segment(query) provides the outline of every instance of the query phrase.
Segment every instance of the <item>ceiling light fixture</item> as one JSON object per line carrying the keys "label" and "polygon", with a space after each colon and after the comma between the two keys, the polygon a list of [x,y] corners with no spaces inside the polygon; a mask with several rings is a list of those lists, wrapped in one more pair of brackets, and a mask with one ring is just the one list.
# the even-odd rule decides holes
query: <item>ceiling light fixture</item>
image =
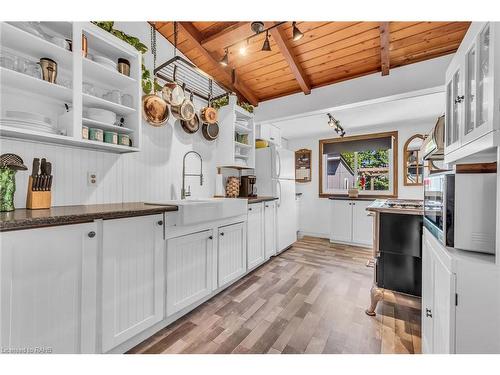
{"label": "ceiling light fixture", "polygon": [[269,38],[268,31],[266,31],[266,35],[265,40],[264,42],[261,50],[264,51],[271,51],[271,48]]}
{"label": "ceiling light fixture", "polygon": [[296,23],[294,20],[292,23],[293,32],[292,33],[294,42],[295,41],[297,41],[303,37],[304,35],[299,29],[296,25]]}
{"label": "ceiling light fixture", "polygon": [[229,62],[228,61],[228,50],[226,47],[225,52],[225,53],[223,57],[220,61],[220,64],[224,66],[227,66]]}
{"label": "ceiling light fixture", "polygon": [[240,56],[241,55],[246,55],[246,54],[248,47],[249,42],[247,38],[245,44],[242,44],[239,49]]}
{"label": "ceiling light fixture", "polygon": [[334,129],[335,131],[340,137],[344,137],[345,133],[344,129],[343,128],[340,123],[340,121],[336,119],[329,113],[327,113],[328,119],[328,125]]}
{"label": "ceiling light fixture", "polygon": [[251,23],[251,28],[254,33],[257,34],[261,33],[264,29],[264,23],[261,21],[255,21]]}

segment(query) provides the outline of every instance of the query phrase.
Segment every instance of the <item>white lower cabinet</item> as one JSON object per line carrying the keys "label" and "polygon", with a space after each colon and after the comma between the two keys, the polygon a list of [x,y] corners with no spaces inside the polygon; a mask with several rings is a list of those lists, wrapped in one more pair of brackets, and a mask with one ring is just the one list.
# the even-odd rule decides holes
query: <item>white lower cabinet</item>
{"label": "white lower cabinet", "polygon": [[265,262],[264,223],[264,208],[262,203],[257,203],[255,204],[250,204],[248,208],[247,234],[248,238],[247,257],[247,269],[250,270]]}
{"label": "white lower cabinet", "polygon": [[264,238],[265,258],[268,259],[272,256],[276,255],[277,248],[276,217],[276,204],[274,201],[264,202]]}
{"label": "white lower cabinet", "polygon": [[98,241],[95,222],[46,228],[32,229],[0,233],[1,246],[0,257],[0,346],[3,352],[19,352],[92,353],[96,351],[96,278]]}
{"label": "white lower cabinet", "polygon": [[331,218],[330,241],[335,242],[347,243],[369,247],[373,246],[373,219],[365,209],[373,202],[371,201],[333,199],[331,202]]}
{"label": "white lower cabinet", "polygon": [[498,290],[500,283],[500,269],[495,264],[493,256],[445,248],[437,240],[428,230],[424,228],[422,258],[422,353],[434,353],[438,354],[447,353],[500,353],[500,294]]}
{"label": "white lower cabinet", "polygon": [[162,320],[164,316],[164,266],[165,242],[163,238],[163,215],[144,216],[103,221],[102,262],[102,350],[106,352]]}
{"label": "white lower cabinet", "polygon": [[215,250],[213,236],[213,230],[206,230],[201,232],[185,235],[167,240],[167,316],[170,316],[179,311],[210,294],[216,287],[213,282],[214,271],[215,273],[214,264]]}
{"label": "white lower cabinet", "polygon": [[218,288],[222,287],[230,283],[246,273],[246,228],[245,223],[242,222],[225,226],[219,227],[217,235],[218,239]]}

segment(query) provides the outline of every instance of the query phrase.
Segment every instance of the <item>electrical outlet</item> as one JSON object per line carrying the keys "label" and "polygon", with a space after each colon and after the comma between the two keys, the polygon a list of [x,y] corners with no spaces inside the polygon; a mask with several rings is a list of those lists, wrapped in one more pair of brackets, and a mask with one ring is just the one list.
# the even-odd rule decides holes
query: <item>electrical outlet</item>
{"label": "electrical outlet", "polygon": [[97,185],[98,177],[97,173],[95,172],[88,172],[87,175],[87,181],[89,186],[95,186]]}

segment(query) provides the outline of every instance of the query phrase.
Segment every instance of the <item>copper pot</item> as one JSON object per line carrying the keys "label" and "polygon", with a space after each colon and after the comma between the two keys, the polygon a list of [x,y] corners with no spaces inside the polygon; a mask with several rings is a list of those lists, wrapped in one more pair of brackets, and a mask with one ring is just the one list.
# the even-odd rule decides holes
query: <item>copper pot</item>
{"label": "copper pot", "polygon": [[210,101],[210,97],[207,104],[207,106],[203,107],[200,112],[200,116],[201,120],[205,123],[211,124],[215,124],[218,120],[218,113],[216,109],[212,107],[211,106]]}
{"label": "copper pot", "polygon": [[151,126],[160,127],[166,124],[169,118],[170,112],[167,103],[163,99],[155,93],[143,96],[142,101],[142,112],[144,117]]}
{"label": "copper pot", "polygon": [[[183,101],[182,104],[175,106],[177,105],[171,105],[171,110],[174,117],[180,120],[183,120],[188,121],[192,120],[195,114],[195,110],[193,102],[186,96]],[[183,91],[185,92],[185,88]]]}

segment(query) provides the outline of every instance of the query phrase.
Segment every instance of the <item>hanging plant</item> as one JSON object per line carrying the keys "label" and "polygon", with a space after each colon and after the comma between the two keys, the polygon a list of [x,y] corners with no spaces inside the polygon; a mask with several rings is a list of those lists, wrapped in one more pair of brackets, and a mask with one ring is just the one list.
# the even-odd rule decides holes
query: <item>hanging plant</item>
{"label": "hanging plant", "polygon": [[[92,23],[96,25],[102,29],[112,34],[118,38],[133,46],[133,47],[143,55],[148,51],[148,47],[139,40],[139,38],[129,35],[120,30],[114,29],[114,21],[93,21]],[[153,89],[153,84],[156,91],[160,91],[162,87],[152,78],[150,72],[143,63],[141,63],[142,75],[142,89],[145,95],[150,94]]]}

